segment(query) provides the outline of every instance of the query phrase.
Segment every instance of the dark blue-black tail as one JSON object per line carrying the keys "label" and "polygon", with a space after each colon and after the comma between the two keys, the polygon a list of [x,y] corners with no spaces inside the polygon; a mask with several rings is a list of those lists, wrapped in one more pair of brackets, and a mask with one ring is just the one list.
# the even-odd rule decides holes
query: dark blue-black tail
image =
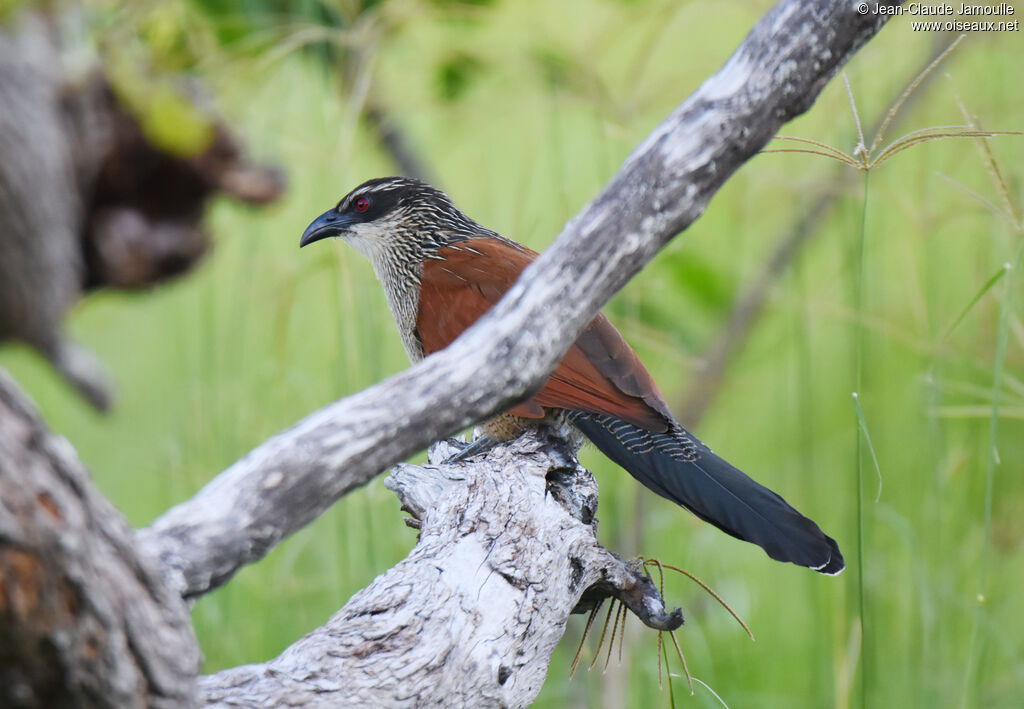
{"label": "dark blue-black tail", "polygon": [[799,564],[829,575],[840,573],[845,564],[836,542],[822,532],[816,523],[800,514],[781,497],[752,479],[715,454],[698,440],[679,426],[665,433],[654,433],[613,417],[576,411],[569,414],[569,420],[606,455],[652,491],[687,508],[699,517],[735,537],[759,545],[772,559]]}

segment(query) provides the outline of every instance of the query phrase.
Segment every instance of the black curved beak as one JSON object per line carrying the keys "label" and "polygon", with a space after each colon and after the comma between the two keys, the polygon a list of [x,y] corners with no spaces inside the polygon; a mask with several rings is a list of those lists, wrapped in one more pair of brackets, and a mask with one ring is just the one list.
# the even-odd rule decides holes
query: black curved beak
{"label": "black curved beak", "polygon": [[300,239],[300,248],[325,238],[344,234],[351,222],[350,218],[340,214],[332,208],[321,215],[307,226]]}

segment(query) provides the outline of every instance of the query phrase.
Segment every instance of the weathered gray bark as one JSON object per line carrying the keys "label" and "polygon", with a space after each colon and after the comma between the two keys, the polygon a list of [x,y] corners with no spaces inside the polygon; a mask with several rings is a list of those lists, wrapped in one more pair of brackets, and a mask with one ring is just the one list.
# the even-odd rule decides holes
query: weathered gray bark
{"label": "weathered gray bark", "polygon": [[650,260],[665,242],[696,219],[725,179],[770,139],[782,123],[808,108],[829,78],[882,24],[887,16],[860,15],[852,2],[783,0],[761,19],[725,65],[676,110],[634,152],[598,197],[567,224],[557,241],[530,266],[502,301],[447,349],[377,385],[321,409],[264,443],[210,482],[195,497],[168,511],[139,535],[143,546],[162,560],[176,588],[187,596],[202,594],[224,582],[243,565],[260,558],[282,538],[311,521],[347,492],[371,479],[382,470],[435,440],[522,400],[541,384],[581,329],[613,293]]}
{"label": "weathered gray bark", "polygon": [[426,706],[526,706],[535,698],[544,681],[551,654],[563,634],[567,619],[585,591],[618,597],[649,625],[672,630],[683,622],[679,610],[667,614],[653,584],[636,569],[599,545],[595,539],[597,487],[590,473],[581,468],[563,442],[534,432],[471,463],[438,465],[457,450],[441,443],[431,451],[431,466],[398,465],[386,482],[421,526],[420,539],[408,557],[354,596],[335,616],[270,662],[234,668],[200,679],[200,692],[208,707],[349,706],[421,707]]}
{"label": "weathered gray bark", "polygon": [[[539,385],[596,310],[670,238],[697,218],[716,189],[787,120],[807,108],[838,67],[881,26],[886,16],[861,16],[851,2],[783,0],[758,24],[723,68],[673,113],[631,157],[604,190],[527,271],[501,303],[446,350],[372,388],[320,410],[264,443],[135,537],[139,555],[160,561],[165,588],[185,598],[206,593],[322,512],[340,496],[431,441],[520,401]],[[397,467],[391,483],[423,527],[420,542],[407,559],[359,594],[328,623],[267,664],[232,669],[200,680],[203,701],[222,706],[455,703],[518,706],[529,703],[539,690],[551,649],[581,597],[591,605],[600,594],[617,595],[652,626],[672,627],[682,619],[666,612],[648,582],[593,541],[593,482],[558,443],[532,435],[470,466]],[[98,589],[94,601],[123,598],[124,588],[106,588],[104,570],[89,568],[81,581]],[[132,616],[133,608],[115,604],[112,617]],[[0,516],[17,533],[23,521]],[[15,452],[0,450],[0,460],[19,460]],[[19,446],[31,450],[35,438],[21,438]],[[97,528],[82,528],[79,536],[97,535]],[[7,465],[4,469],[22,473],[23,465]],[[36,508],[50,509],[38,496]]]}
{"label": "weathered gray bark", "polygon": [[0,369],[0,707],[186,707],[194,704],[199,655],[185,603],[162,582],[161,574],[133,547],[131,530],[121,516],[93,487],[67,441],[50,433],[8,376]]}

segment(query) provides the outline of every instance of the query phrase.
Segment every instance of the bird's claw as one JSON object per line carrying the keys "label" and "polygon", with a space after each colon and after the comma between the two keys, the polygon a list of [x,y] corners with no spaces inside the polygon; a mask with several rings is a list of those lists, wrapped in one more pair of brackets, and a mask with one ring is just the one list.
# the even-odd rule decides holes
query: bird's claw
{"label": "bird's claw", "polygon": [[469,443],[461,443],[449,439],[449,443],[462,446],[460,450],[445,460],[444,464],[450,464],[467,460],[471,458],[485,453],[497,446],[499,442],[485,435],[483,435]]}

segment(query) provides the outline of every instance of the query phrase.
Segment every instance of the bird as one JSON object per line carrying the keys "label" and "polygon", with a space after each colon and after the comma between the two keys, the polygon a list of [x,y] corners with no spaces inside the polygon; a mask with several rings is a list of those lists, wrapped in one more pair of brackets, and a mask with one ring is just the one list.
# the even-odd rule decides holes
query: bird
{"label": "bird", "polygon": [[[803,566],[828,575],[839,574],[845,564],[837,542],[778,495],[725,461],[679,424],[638,356],[606,317],[600,313],[592,319],[540,389],[529,398],[484,424],[485,439],[509,439],[531,426],[559,416],[651,491],[672,501],[731,536],[760,546],[770,558]],[[363,182],[308,225],[300,239],[300,248],[329,237],[341,238],[369,261],[381,285],[407,355],[413,364],[449,345],[504,295],[537,253],[477,223],[463,213],[445,193],[415,178],[383,177]]]}

